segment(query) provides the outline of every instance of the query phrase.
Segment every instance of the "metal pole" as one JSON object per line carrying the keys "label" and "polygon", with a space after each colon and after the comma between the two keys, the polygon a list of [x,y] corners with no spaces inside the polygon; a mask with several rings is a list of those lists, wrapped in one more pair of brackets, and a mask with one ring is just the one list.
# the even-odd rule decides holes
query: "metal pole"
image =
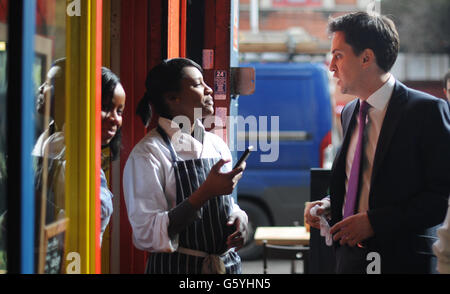
{"label": "metal pole", "polygon": [[260,0],[251,0],[250,9],[250,18],[251,32],[256,34],[257,33],[259,32],[259,5],[258,1]]}

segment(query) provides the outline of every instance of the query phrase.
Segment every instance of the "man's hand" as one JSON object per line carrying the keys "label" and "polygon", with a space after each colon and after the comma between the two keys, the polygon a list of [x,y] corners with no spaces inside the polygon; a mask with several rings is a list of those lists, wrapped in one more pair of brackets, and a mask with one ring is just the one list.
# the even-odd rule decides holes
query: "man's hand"
{"label": "man's hand", "polygon": [[371,225],[366,211],[365,213],[360,213],[350,216],[343,220],[335,224],[330,230],[331,234],[333,234],[333,241],[339,241],[341,245],[347,244],[348,246],[353,247],[364,240],[369,238],[373,236],[374,232]]}
{"label": "man's hand", "polygon": [[304,219],[306,223],[313,227],[317,229],[320,229],[320,217],[312,216],[310,212],[311,208],[318,204],[319,206],[320,204],[320,208],[317,209],[317,215],[321,215],[329,210],[330,206],[330,204],[329,200],[321,200],[323,201],[318,201],[307,203],[309,204],[305,206],[304,213]]}

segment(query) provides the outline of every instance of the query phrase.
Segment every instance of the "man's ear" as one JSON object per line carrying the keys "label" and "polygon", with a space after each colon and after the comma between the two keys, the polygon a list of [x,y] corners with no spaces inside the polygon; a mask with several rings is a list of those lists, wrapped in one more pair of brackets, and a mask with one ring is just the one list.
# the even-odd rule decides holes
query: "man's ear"
{"label": "man's ear", "polygon": [[364,67],[367,66],[368,66],[376,62],[376,58],[374,53],[372,49],[367,48],[362,52],[360,56],[361,56],[362,63]]}

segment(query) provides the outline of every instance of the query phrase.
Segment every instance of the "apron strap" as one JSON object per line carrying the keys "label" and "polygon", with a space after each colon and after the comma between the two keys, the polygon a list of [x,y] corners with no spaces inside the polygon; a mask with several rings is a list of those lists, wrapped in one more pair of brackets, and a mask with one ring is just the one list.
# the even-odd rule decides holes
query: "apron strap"
{"label": "apron strap", "polygon": [[160,125],[158,125],[157,128],[157,130],[167,145],[171,154],[172,160],[175,163],[177,160],[177,156],[175,151],[168,136],[164,130],[162,129]]}

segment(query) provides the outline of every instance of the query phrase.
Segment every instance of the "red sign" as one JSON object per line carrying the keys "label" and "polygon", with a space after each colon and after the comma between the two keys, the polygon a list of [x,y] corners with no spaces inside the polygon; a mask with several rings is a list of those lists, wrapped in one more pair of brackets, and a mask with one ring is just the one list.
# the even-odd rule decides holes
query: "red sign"
{"label": "red sign", "polygon": [[274,7],[289,6],[315,6],[315,7],[323,5],[322,4],[322,0],[272,0],[272,4]]}
{"label": "red sign", "polygon": [[6,0],[0,0],[0,22],[7,24],[5,23],[7,23],[8,5],[8,1]]}

